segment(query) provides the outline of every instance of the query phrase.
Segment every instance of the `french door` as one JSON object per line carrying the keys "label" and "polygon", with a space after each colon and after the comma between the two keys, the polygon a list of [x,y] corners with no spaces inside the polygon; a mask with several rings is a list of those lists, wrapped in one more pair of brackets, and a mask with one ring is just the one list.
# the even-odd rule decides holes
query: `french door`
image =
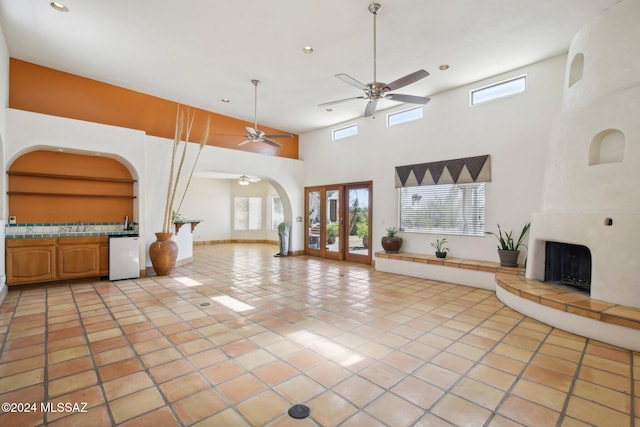
{"label": "french door", "polygon": [[372,186],[371,182],[340,184],[305,188],[305,209],[308,227],[305,237],[305,254],[340,260],[346,260],[371,264],[370,226],[371,222]]}

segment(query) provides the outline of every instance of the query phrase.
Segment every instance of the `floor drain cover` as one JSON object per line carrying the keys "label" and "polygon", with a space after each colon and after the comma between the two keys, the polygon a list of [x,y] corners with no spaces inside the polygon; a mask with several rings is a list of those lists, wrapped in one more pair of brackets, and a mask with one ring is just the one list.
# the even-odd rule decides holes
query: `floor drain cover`
{"label": "floor drain cover", "polygon": [[297,404],[293,406],[288,410],[288,414],[293,418],[298,419],[302,419],[307,418],[310,414],[310,408],[307,406],[303,404]]}
{"label": "floor drain cover", "polygon": [[207,302],[203,303],[202,303],[199,305],[205,307],[203,306],[208,306],[211,304]]}

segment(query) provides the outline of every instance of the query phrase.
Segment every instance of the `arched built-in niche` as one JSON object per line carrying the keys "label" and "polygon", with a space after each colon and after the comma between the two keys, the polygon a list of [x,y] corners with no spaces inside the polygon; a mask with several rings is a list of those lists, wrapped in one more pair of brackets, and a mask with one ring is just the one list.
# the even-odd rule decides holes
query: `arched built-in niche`
{"label": "arched built-in niche", "polygon": [[625,144],[625,137],[624,133],[616,129],[608,129],[598,133],[592,140],[589,155],[589,165],[596,165],[614,163],[619,163],[624,160]]}
{"label": "arched built-in niche", "polygon": [[569,82],[568,86],[570,87],[582,79],[583,75],[584,67],[584,55],[581,53],[577,53],[573,58],[571,64],[569,72]]}
{"label": "arched built-in niche", "polygon": [[135,187],[136,182],[126,165],[117,160],[102,156],[50,150],[35,150],[24,153],[13,161],[7,171],[8,177],[8,213],[16,218],[17,223],[101,223],[122,222],[127,215],[130,221],[134,220],[136,192]]}

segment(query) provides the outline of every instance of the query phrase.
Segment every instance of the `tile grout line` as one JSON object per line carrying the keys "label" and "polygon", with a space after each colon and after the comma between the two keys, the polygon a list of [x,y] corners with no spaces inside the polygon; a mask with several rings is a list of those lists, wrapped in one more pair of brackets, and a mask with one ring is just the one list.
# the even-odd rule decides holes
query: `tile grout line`
{"label": "tile grout line", "polygon": [[[135,349],[134,345],[130,340],[128,335],[112,311],[107,301],[105,301],[102,295],[96,290],[97,293],[107,309],[116,322],[135,358],[143,368],[142,371],[145,372],[152,382],[153,386],[158,392],[165,403],[164,407],[167,407],[175,418],[176,422],[181,426],[185,426],[165,394],[162,390],[150,371],[151,368],[147,366],[142,357]],[[110,281],[111,285],[118,289],[121,294],[126,297],[127,301],[135,306],[136,310],[149,322],[154,325],[154,329],[157,329],[164,337],[165,335],[155,323],[138,306],[129,296],[117,283]],[[132,418],[123,421],[123,423],[130,422],[135,419],[152,412],[160,408],[155,408],[146,412],[137,414]],[[138,390],[131,393],[119,397],[113,400],[115,400],[125,397],[142,390]],[[143,287],[134,280],[137,287]],[[154,295],[154,300],[158,300]],[[104,383],[100,380],[101,385]],[[163,307],[166,307],[163,302]],[[152,280],[157,283],[153,278]],[[111,379],[116,380],[117,378]]]}
{"label": "tile grout line", "polygon": [[[550,327],[543,340],[540,341],[533,355],[525,364],[513,383],[506,392],[505,396],[497,406],[492,418],[494,418],[497,411],[505,402],[508,397],[513,395],[512,393],[525,372],[530,366],[535,365],[531,362],[540,349],[557,328],[553,327]],[[564,408],[560,411],[556,411],[537,402],[532,402],[538,405],[559,413],[557,425],[559,427],[561,423],[560,422],[564,417]],[[574,374],[574,379],[576,378],[578,370]],[[540,384],[547,387],[554,388],[544,384]],[[569,393],[567,391],[567,398],[569,397]],[[526,315],[523,320],[527,319]],[[506,415],[505,418],[510,419]],[[511,421],[517,422],[515,419]],[[532,381],[539,384],[537,381]],[[584,347],[586,349],[586,342]],[[579,370],[579,363],[577,367]],[[531,400],[527,399],[525,400],[529,401]]]}
{"label": "tile grout line", "polygon": [[[213,383],[201,373],[201,369],[196,366],[189,360],[187,356],[182,356],[182,359],[192,367],[194,371],[205,383],[209,385],[209,389],[213,390],[220,399],[224,401],[227,409],[232,408],[242,419],[246,421],[249,426],[251,424],[239,410],[237,410],[237,405],[250,398],[254,396],[253,395],[236,403],[230,402],[224,394],[219,391],[217,385]],[[173,408],[173,405],[168,400],[168,398],[162,390],[160,385],[149,371],[151,368],[147,367],[143,360],[141,361],[143,366],[145,366],[145,371],[147,371],[153,382],[158,390],[162,395],[166,403],[171,409],[171,410],[179,424],[183,426],[185,425],[180,418]],[[227,358],[227,360],[232,360],[233,358],[229,356],[221,349],[219,344],[211,341],[208,336],[203,335],[200,331],[197,331],[198,328],[193,327],[189,322],[181,318],[179,314],[172,309],[167,307],[163,304],[166,308],[172,312],[176,317],[180,318],[180,322],[184,322],[188,324],[194,330],[204,339],[210,342],[214,345],[214,348],[220,350]],[[183,301],[185,301],[191,304],[188,299],[183,298],[180,294],[171,289],[167,287],[161,283],[154,280],[157,285],[177,296]],[[212,414],[205,418],[197,421],[194,423],[198,423],[203,421],[210,417],[220,413],[226,409],[222,409],[214,414]],[[256,377],[252,372],[247,370],[245,367],[240,365],[242,368],[245,374],[251,374]],[[194,395],[200,392],[199,391],[189,395],[185,396],[178,400],[176,402]],[[224,323],[217,320],[216,321],[217,324],[224,325],[228,330],[232,330],[228,326],[223,324]],[[159,330],[163,337],[167,338],[166,337],[165,333],[161,331],[154,323],[154,327]],[[197,309],[209,315],[206,311],[198,307],[193,306]],[[221,384],[229,382],[233,380],[232,378],[227,380],[220,383]],[[207,351],[206,349],[201,352],[195,353],[191,356]],[[195,291],[204,296],[199,291]],[[176,347],[173,343],[171,347]],[[153,323],[153,321],[149,319],[150,322]],[[257,380],[261,380],[258,377]],[[163,365],[161,364],[156,366]],[[169,380],[168,382],[173,380]]]}
{"label": "tile grout line", "polygon": [[[44,319],[44,356],[43,389],[43,400],[47,405],[49,402],[49,385],[48,387],[49,379],[48,371],[49,359],[49,354],[48,350],[49,344],[49,298],[50,288],[45,288],[45,299],[44,304],[45,308]],[[43,426],[46,427],[48,423],[49,414],[46,412],[42,414],[43,418]]]}
{"label": "tile grout line", "polygon": [[[444,392],[442,396],[434,401],[431,406],[427,408],[423,408],[418,405],[414,403],[409,401],[403,397],[392,391],[391,388],[397,385],[406,379],[406,377],[397,382],[384,390],[403,400],[408,402],[413,405],[419,407],[423,411],[423,415],[430,414],[439,419],[445,422],[449,423],[449,421],[443,419],[437,415],[431,412],[431,411],[447,394],[451,392],[456,385],[466,378],[466,374],[474,367],[480,364],[480,360],[476,360],[473,364],[463,375],[450,386],[446,389],[442,389],[434,384],[431,384],[440,389]],[[468,331],[459,338],[453,341],[448,345],[440,350],[437,355],[435,355],[430,359],[421,365],[421,367],[427,364],[431,360],[435,357],[446,352],[446,350],[454,344],[459,342],[461,338],[472,333]],[[384,394],[380,395],[366,405],[365,407],[359,408],[359,412],[365,411],[365,408],[371,405],[378,400],[381,399]],[[447,292],[447,289],[445,289],[436,293],[425,299],[429,299]],[[473,306],[475,306],[486,300],[491,298],[493,295],[488,295],[480,301],[476,302]],[[415,377],[412,373],[421,368],[417,368],[406,375],[420,380],[420,378]],[[511,331],[525,319],[521,319],[508,330]],[[461,399],[471,403],[477,405],[476,403],[470,401],[464,397],[455,395]],[[491,349],[495,348],[504,338],[504,335],[501,340],[497,341]],[[470,290],[464,294],[466,295],[475,292],[475,289],[470,288]],[[438,327],[450,320],[454,319],[457,315],[439,324]],[[441,308],[444,305],[448,304],[452,301],[449,301],[433,309]],[[420,419],[416,419],[412,425],[416,423],[420,422]],[[448,339],[448,338],[438,334],[433,333],[444,338]],[[427,334],[431,331],[428,331],[421,335],[422,336]],[[444,282],[438,282],[435,284],[446,283]],[[440,366],[444,369],[448,370],[450,369]],[[491,417],[486,421],[490,421]],[[410,341],[412,342],[416,340],[415,339]],[[498,309],[494,314],[499,311]],[[490,350],[485,351],[488,353]],[[426,313],[434,311],[432,310]],[[379,362],[387,364],[381,361]],[[491,387],[495,388],[495,387],[488,385]]]}
{"label": "tile grout line", "polygon": [[[114,416],[112,412],[104,386],[99,373],[99,369],[95,355],[91,347],[91,343],[89,340],[89,334],[86,329],[86,325],[84,317],[82,316],[83,312],[80,308],[76,295],[70,287],[71,298],[72,297],[78,313],[78,317],[82,328],[88,350],[94,369],[96,375],[97,385],[99,386],[104,398],[104,405],[112,425],[116,425]],[[95,283],[90,283],[90,287],[106,309],[107,307],[101,295],[95,287]],[[113,316],[109,310],[110,315],[113,319]]]}
{"label": "tile grout line", "polygon": [[590,339],[586,338],[583,346],[581,354],[576,371],[574,375],[569,388],[567,391],[567,395],[563,404],[561,415],[560,419],[558,420],[557,427],[560,427],[563,421],[567,418],[566,411],[568,409],[569,403],[572,397],[572,393],[579,378],[579,375],[581,371],[583,366],[583,362],[589,345]]}

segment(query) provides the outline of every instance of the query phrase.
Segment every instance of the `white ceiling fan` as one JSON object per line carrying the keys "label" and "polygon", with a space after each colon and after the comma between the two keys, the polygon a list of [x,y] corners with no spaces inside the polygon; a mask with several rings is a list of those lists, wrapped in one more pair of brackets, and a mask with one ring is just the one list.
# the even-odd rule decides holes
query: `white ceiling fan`
{"label": "white ceiling fan", "polygon": [[254,86],[254,97],[255,101],[254,106],[254,127],[244,127],[247,131],[246,140],[237,145],[241,146],[251,142],[263,142],[271,145],[277,147],[283,146],[277,142],[272,140],[272,138],[293,138],[293,135],[289,134],[266,134],[262,131],[258,130],[257,119],[257,87],[261,82],[255,79],[251,81]]}
{"label": "white ceiling fan", "polygon": [[357,99],[367,99],[368,101],[363,117],[373,116],[379,99],[385,99],[400,102],[416,104],[425,104],[429,102],[430,98],[411,95],[399,94],[393,94],[388,92],[398,89],[416,82],[428,76],[428,72],[422,69],[416,71],[389,83],[378,82],[376,79],[376,17],[381,8],[380,3],[373,3],[369,5],[368,9],[373,16],[373,82],[365,84],[346,74],[336,74],[335,76],[344,82],[363,91],[363,95],[329,102],[317,105],[323,107]]}
{"label": "white ceiling fan", "polygon": [[261,178],[249,177],[246,175],[241,175],[238,179],[239,186],[240,185],[246,186],[252,183],[256,183],[261,181]]}

